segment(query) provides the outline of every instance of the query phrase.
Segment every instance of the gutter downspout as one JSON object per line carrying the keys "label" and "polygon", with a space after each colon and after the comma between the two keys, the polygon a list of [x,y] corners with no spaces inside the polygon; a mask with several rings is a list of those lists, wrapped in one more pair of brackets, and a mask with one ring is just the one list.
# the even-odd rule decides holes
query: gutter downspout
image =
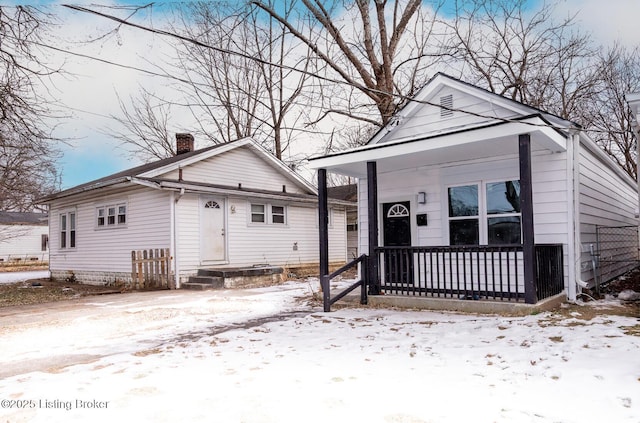
{"label": "gutter downspout", "polygon": [[581,258],[582,254],[580,228],[580,213],[579,209],[580,193],[580,165],[579,167],[580,138],[579,131],[571,131],[568,153],[568,170],[571,176],[568,180],[567,189],[571,194],[568,205],[569,235],[572,239],[568,240],[568,256],[569,260],[568,275],[567,299],[572,302],[577,301],[578,289],[587,287],[587,284],[581,280]]}
{"label": "gutter downspout", "polygon": [[174,284],[176,289],[180,289],[180,271],[178,255],[178,229],[176,215],[176,207],[179,200],[181,199],[185,192],[183,187],[176,198],[175,191],[170,191],[170,211],[171,241],[170,240],[174,265]]}

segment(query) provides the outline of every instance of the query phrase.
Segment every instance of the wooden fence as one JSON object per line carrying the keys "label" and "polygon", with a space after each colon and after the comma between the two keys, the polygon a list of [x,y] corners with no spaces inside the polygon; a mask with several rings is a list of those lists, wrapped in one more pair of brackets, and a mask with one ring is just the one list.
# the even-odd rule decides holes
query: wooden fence
{"label": "wooden fence", "polygon": [[163,249],[153,249],[134,251],[131,252],[132,262],[132,289],[139,289],[152,288],[159,289],[175,289],[175,284],[171,274],[171,259],[169,247]]}

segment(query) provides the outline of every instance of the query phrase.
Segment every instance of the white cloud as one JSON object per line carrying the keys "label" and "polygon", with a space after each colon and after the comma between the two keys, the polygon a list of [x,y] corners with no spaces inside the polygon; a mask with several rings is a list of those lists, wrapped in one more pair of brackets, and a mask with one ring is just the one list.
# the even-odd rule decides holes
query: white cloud
{"label": "white cloud", "polygon": [[640,1],[634,0],[565,0],[558,3],[557,9],[559,17],[576,15],[576,21],[581,29],[592,34],[597,42],[604,44],[609,44],[617,41],[622,45],[632,48],[640,44],[640,30],[638,26],[638,19],[640,15]]}

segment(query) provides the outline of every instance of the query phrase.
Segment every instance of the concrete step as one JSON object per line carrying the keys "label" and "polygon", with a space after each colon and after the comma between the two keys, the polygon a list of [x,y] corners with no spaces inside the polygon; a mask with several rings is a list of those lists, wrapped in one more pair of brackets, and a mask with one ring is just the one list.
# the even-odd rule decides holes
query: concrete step
{"label": "concrete step", "polygon": [[182,283],[180,287],[181,289],[190,290],[202,290],[200,291],[208,290],[212,290],[221,289],[217,287],[216,287],[211,284],[186,282],[187,283]]}
{"label": "concrete step", "polygon": [[188,282],[181,285],[182,288],[187,289],[201,290],[216,289],[220,289],[224,288],[224,280],[222,277],[210,276],[190,276]]}

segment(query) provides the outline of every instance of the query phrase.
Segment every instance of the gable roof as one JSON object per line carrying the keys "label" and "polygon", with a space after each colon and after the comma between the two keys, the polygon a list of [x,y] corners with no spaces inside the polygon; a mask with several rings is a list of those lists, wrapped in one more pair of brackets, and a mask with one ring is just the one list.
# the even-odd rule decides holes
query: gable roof
{"label": "gable roof", "polygon": [[[441,108],[442,106],[431,101],[434,94],[443,87],[449,87],[464,93],[492,103],[511,111],[520,117],[511,119],[486,115],[475,115],[485,120],[479,124],[507,123],[525,116],[538,115],[548,122],[549,126],[560,132],[569,128],[581,129],[580,125],[543,110],[525,104],[492,92],[441,72],[438,72],[397,112],[387,125],[379,129],[366,144],[375,144],[381,141],[398,126],[409,120],[418,110],[427,105]],[[474,115],[476,114],[467,110],[454,108],[452,109],[463,114]]]}
{"label": "gable roof", "polygon": [[47,225],[47,213],[21,212],[10,212],[0,211],[0,224],[5,225],[22,225],[43,226]]}
{"label": "gable roof", "polygon": [[196,150],[131,168],[85,183],[67,189],[40,199],[40,203],[46,203],[58,198],[65,197],[104,187],[132,181],[140,178],[140,181],[151,180],[163,174],[209,158],[240,147],[246,146],[275,168],[314,195],[317,193],[316,188],[257,143],[253,138],[246,137],[241,139]]}

